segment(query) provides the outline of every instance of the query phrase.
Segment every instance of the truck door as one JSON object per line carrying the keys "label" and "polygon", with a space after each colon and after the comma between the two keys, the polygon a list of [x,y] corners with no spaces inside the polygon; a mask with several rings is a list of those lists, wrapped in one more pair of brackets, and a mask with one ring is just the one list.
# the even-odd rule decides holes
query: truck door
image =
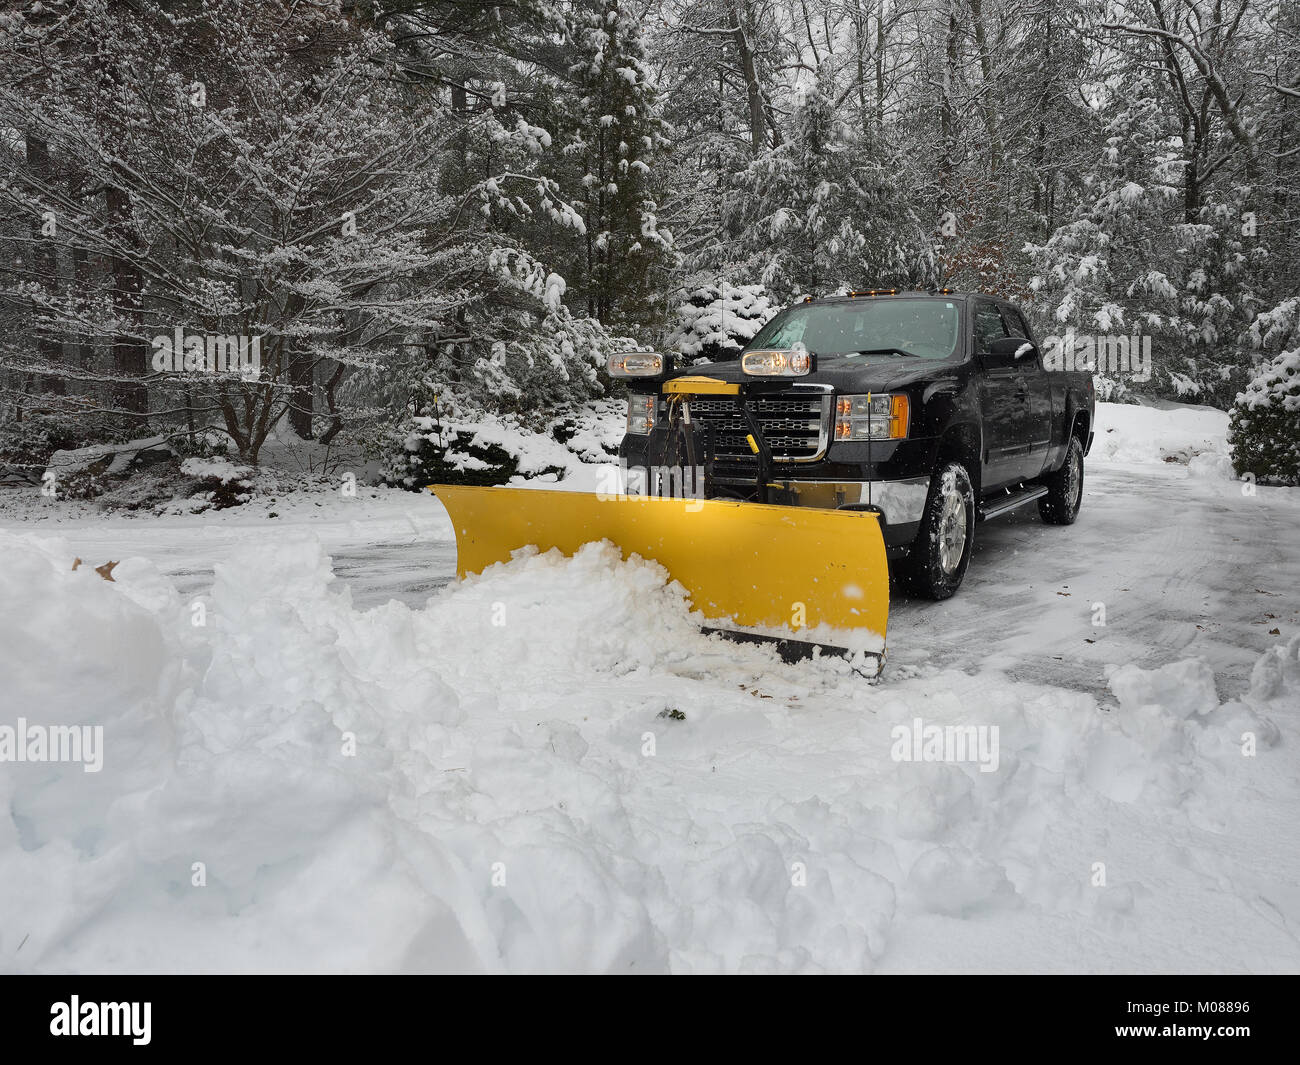
{"label": "truck door", "polygon": [[[1026,481],[1038,477],[1045,467],[1051,443],[1053,410],[1050,377],[1042,364],[1041,353],[1036,357],[1027,356],[1018,360],[1017,397],[1019,401],[1016,432],[1018,442],[1023,449],[1019,463],[1019,476]],[[1009,336],[1030,339],[1030,335],[1021,313],[1014,306],[1004,304],[1002,308],[1004,321]]]}
{"label": "truck door", "polygon": [[984,456],[982,486],[986,491],[1019,480],[1022,461],[1017,423],[1021,408],[1020,370],[1014,365],[993,364],[987,356],[992,341],[1008,335],[1002,316],[996,304],[986,300],[975,300],[972,321],[975,357],[979,362],[979,390],[983,428]]}

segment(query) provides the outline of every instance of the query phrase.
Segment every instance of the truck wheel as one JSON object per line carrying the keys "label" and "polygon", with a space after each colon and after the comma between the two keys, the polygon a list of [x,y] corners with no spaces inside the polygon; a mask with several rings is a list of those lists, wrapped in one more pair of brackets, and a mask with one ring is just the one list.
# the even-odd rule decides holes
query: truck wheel
{"label": "truck wheel", "polygon": [[952,596],[962,584],[973,546],[976,510],[974,494],[968,473],[962,464],[954,461],[946,463],[934,474],[918,534],[908,556],[910,584],[916,593],[930,599],[943,600]]}
{"label": "truck wheel", "polygon": [[1060,525],[1068,525],[1074,523],[1081,504],[1083,485],[1083,448],[1078,437],[1072,435],[1068,446],[1065,460],[1060,469],[1046,478],[1043,483],[1049,488],[1048,494],[1038,500],[1039,513],[1045,523]]}

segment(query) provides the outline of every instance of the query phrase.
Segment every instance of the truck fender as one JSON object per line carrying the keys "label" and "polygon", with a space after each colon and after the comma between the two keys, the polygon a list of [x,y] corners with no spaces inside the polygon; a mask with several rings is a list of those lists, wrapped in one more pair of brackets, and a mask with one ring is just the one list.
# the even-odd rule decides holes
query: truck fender
{"label": "truck fender", "polygon": [[1064,431],[1059,440],[1053,442],[1046,468],[1051,471],[1057,471],[1065,460],[1070,438],[1076,435],[1080,436],[1086,454],[1089,449],[1091,438],[1091,419],[1086,406],[1082,405],[1074,392],[1067,390],[1065,398],[1065,411],[1063,421]]}
{"label": "truck fender", "polygon": [[949,458],[955,458],[963,463],[969,475],[978,501],[982,481],[983,451],[982,431],[977,421],[962,421],[948,425],[937,441],[931,468],[937,468],[940,462]]}

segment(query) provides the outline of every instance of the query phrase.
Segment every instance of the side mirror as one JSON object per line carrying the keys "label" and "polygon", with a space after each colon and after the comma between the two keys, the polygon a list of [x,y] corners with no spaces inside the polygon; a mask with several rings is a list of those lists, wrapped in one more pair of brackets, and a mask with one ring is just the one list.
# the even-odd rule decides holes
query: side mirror
{"label": "side mirror", "polygon": [[1021,359],[1038,359],[1038,349],[1032,341],[1024,338],[1005,337],[992,340],[988,350],[981,356],[986,367],[999,368],[1015,366]]}

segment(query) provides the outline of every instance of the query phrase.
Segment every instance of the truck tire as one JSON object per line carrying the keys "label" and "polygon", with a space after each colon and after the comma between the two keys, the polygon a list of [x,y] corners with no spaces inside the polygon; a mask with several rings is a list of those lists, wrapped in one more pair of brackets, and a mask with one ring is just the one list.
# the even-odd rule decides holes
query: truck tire
{"label": "truck tire", "polygon": [[908,577],[912,590],[925,598],[943,600],[952,596],[962,584],[973,546],[976,512],[975,496],[967,470],[960,462],[950,461],[941,465],[933,476],[919,531],[907,558]]}
{"label": "truck tire", "polygon": [[1075,522],[1081,504],[1083,485],[1083,448],[1078,436],[1072,435],[1068,444],[1065,460],[1059,470],[1045,478],[1043,482],[1049,490],[1047,495],[1038,500],[1039,514],[1045,523],[1060,525],[1069,525]]}

